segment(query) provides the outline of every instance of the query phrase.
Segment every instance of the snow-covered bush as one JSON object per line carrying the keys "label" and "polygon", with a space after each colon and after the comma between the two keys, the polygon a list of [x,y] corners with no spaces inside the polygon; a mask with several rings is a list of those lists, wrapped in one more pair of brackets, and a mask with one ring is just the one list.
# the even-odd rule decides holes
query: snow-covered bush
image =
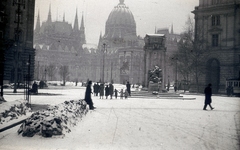
{"label": "snow-covered bush", "polygon": [[0,124],[3,124],[10,121],[10,120],[17,119],[18,119],[19,116],[26,115],[26,112],[28,109],[26,105],[26,101],[24,100],[17,100],[15,101],[2,103],[0,106]]}
{"label": "snow-covered bush", "polygon": [[38,111],[34,113],[28,118],[25,121],[20,127],[18,131],[18,134],[22,134],[22,136],[26,136],[31,137],[35,135],[36,134],[40,135],[44,137],[51,137],[55,135],[64,135],[64,133],[68,133],[71,132],[70,128],[76,125],[78,121],[80,121],[84,114],[85,116],[88,111],[87,103],[83,100],[78,100],[76,101],[72,100],[70,101],[65,101],[65,102],[58,105],[49,107],[47,110],[44,110]]}

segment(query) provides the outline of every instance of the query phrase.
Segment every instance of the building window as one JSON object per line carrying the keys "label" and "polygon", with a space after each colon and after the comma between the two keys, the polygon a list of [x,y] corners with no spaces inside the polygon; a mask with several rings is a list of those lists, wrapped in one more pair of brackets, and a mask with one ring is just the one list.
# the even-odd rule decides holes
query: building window
{"label": "building window", "polygon": [[219,35],[217,34],[213,34],[212,37],[212,47],[218,47],[219,43],[218,44],[219,39]]}
{"label": "building window", "polygon": [[220,25],[220,15],[216,15],[212,16],[212,26],[216,26]]}

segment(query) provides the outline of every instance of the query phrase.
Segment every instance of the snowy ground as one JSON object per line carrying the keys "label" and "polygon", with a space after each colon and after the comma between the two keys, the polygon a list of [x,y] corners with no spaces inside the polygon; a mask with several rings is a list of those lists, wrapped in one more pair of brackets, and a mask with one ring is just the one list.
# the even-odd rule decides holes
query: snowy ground
{"label": "snowy ground", "polygon": [[[185,95],[185,97],[196,97],[196,100],[178,100],[148,99],[130,98],[126,100],[115,99],[111,100],[101,100],[97,97],[93,96],[93,100],[97,109],[88,113],[78,125],[72,128],[72,132],[67,134],[63,137],[44,138],[36,135],[32,138],[24,137],[17,135],[18,126],[0,133],[0,149],[9,150],[17,149],[24,150],[30,150],[34,149],[41,150],[83,150],[87,149],[92,150],[99,149],[116,150],[147,150],[151,149],[156,150],[213,150],[239,150],[240,148],[238,144],[240,128],[240,98],[213,96],[213,102],[214,110],[202,111],[204,97],[199,95]],[[75,100],[83,98],[85,87],[73,87],[69,86],[55,89],[45,89],[38,91],[42,93],[53,93],[62,95],[46,96],[32,96],[30,101],[34,104],[46,104],[53,105],[61,103],[67,100]],[[23,95],[19,94],[15,95],[10,94],[13,90],[8,90],[4,98],[9,101],[17,99],[22,99]]]}

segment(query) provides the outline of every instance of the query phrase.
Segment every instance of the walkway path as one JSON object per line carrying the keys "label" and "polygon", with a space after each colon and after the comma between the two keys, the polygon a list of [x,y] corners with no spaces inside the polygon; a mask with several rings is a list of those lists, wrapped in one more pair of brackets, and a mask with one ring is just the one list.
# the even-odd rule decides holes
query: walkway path
{"label": "walkway path", "polygon": [[227,149],[236,150],[240,149],[238,141],[239,135],[240,124],[239,120],[240,116],[240,102],[238,98],[232,98],[213,96],[213,102],[214,110],[204,111],[202,109],[204,97],[195,95],[196,100],[186,101],[179,100],[149,99],[130,98],[126,100],[108,100],[101,100],[96,97],[92,98],[97,109],[89,112],[77,126],[73,127],[71,132],[62,137],[44,138],[36,136],[32,138],[21,137],[16,133],[18,127],[13,128],[2,133],[0,137],[0,149],[12,150],[17,148],[26,150],[35,149],[47,150],[50,149],[68,149],[72,150],[79,149],[83,150],[87,149],[92,150],[98,149],[117,150],[143,150],[147,149],[180,150],[192,149],[197,150],[225,150]]}

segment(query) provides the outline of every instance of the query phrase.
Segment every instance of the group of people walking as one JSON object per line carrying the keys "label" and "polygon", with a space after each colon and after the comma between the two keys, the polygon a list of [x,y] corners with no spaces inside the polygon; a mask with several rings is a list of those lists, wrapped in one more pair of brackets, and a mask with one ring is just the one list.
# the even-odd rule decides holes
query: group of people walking
{"label": "group of people walking", "polygon": [[105,86],[104,85],[103,83],[95,83],[93,86],[94,96],[100,96],[100,99],[103,99],[104,97],[104,95],[107,100],[109,96],[111,100],[112,99],[114,95],[117,100],[119,94],[120,98],[120,99],[124,99],[122,98],[125,97],[125,99],[129,96],[131,96],[131,93],[129,81],[126,85],[126,89],[125,92],[122,88],[119,92],[116,88],[115,90],[114,87],[112,83],[109,84]]}
{"label": "group of people walking", "polygon": [[129,82],[127,82],[125,92],[122,88],[119,92],[116,88],[115,90],[114,87],[112,83],[109,84],[105,86],[104,85],[103,83],[95,83],[93,86],[93,93],[92,90],[92,81],[88,81],[87,88],[86,86],[85,99],[86,103],[89,105],[89,109],[92,110],[96,108],[96,107],[93,106],[92,97],[91,99],[91,94],[94,94],[94,96],[100,96],[100,99],[102,99],[104,98],[104,94],[105,92],[105,96],[107,100],[109,96],[111,100],[113,96],[114,95],[117,100],[119,94],[121,100],[124,96],[126,100],[129,97],[127,96],[131,96],[131,86]]}

